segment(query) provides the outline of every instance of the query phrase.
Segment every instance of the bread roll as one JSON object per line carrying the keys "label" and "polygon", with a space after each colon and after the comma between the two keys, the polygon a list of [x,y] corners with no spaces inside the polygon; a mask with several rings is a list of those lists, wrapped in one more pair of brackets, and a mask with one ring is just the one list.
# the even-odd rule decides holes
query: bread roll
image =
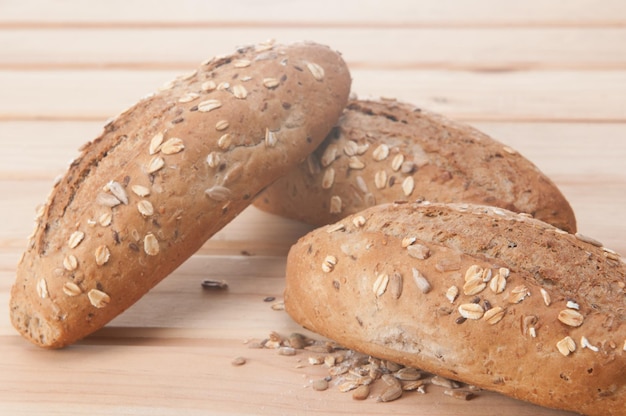
{"label": "bread roll", "polygon": [[283,46],[268,44],[239,48],[233,55],[209,60],[192,73],[167,84],[157,93],[140,101],[106,125],[101,135],[83,147],[82,152],[53,189],[37,220],[37,226],[26,252],[19,263],[10,301],[11,322],[26,338],[41,346],[55,348],[67,345],[97,330],[130,306],[189,257],[209,238],[251,203],[259,191],[307,157],[324,138],[336,122],[347,102],[351,81],[348,69],[339,54],[326,47],[311,43]]}
{"label": "bread roll", "polygon": [[471,127],[397,101],[377,101],[351,100],[338,125],[309,159],[270,187],[254,202],[257,207],[266,211],[318,226],[328,224],[373,205],[402,200],[428,200],[434,202],[467,202],[501,207],[517,212],[524,212],[570,232],[576,232],[576,221],[571,207],[554,183],[519,153]]}
{"label": "bread roll", "polygon": [[590,238],[571,234],[522,214],[485,206],[405,203],[380,205],[313,231],[299,240],[290,250],[287,263],[285,301],[286,310],[296,322],[349,348],[547,407],[569,410],[593,416],[626,416],[626,265],[619,255]]}

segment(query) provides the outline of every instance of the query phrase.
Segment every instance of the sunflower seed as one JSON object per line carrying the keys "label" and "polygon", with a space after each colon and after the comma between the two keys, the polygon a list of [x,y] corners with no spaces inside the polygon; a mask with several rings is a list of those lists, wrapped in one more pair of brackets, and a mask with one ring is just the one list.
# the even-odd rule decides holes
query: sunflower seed
{"label": "sunflower seed", "polygon": [[137,196],[141,197],[145,197],[149,195],[150,195],[150,191],[147,187],[140,185],[132,185],[131,189]]}
{"label": "sunflower seed", "polygon": [[76,257],[75,256],[70,254],[65,257],[63,261],[63,265],[66,270],[71,271],[75,270],[78,266],[78,262]]}
{"label": "sunflower seed", "polygon": [[389,402],[398,399],[402,396],[403,391],[401,385],[395,385],[387,388],[383,391],[377,399],[377,401],[382,402]]}
{"label": "sunflower seed", "polygon": [[220,108],[222,105],[221,101],[220,101],[216,99],[210,99],[200,102],[198,105],[198,111],[203,112],[209,112],[216,109]]}
{"label": "sunflower seed", "polygon": [[497,323],[501,320],[503,319],[504,315],[505,312],[503,308],[498,306],[496,306],[486,311],[483,316],[483,319],[491,325],[493,325]]}
{"label": "sunflower seed", "polygon": [[421,372],[415,368],[409,367],[404,367],[397,371],[393,374],[398,380],[405,381],[414,381],[420,379],[422,376]]}
{"label": "sunflower seed", "polygon": [[430,292],[432,288],[430,284],[426,278],[422,275],[420,271],[415,268],[412,268],[412,270],[413,278],[418,288],[421,292],[425,294]]}
{"label": "sunflower seed", "polygon": [[78,285],[72,282],[66,282],[63,286],[62,290],[66,295],[71,297],[76,296],[82,293],[82,291]]}
{"label": "sunflower seed", "polygon": [[430,257],[430,249],[427,247],[421,244],[411,244],[406,247],[409,256],[417,259],[424,260]]}
{"label": "sunflower seed", "polygon": [[443,393],[448,396],[461,400],[470,400],[474,397],[474,393],[473,393],[469,391],[461,390],[457,390],[446,389]]}
{"label": "sunflower seed", "polygon": [[576,349],[576,344],[574,340],[569,336],[567,336],[561,340],[557,342],[557,348],[560,353],[565,356],[568,356],[572,351],[573,353]]}
{"label": "sunflower seed", "polygon": [[96,203],[99,205],[112,208],[120,204],[121,202],[120,200],[115,197],[115,196],[108,193],[101,192],[97,194],[96,199]]}
{"label": "sunflower seed", "polygon": [[214,186],[205,190],[205,194],[211,199],[215,201],[222,202],[230,199],[232,193],[229,188],[222,186],[218,185],[214,185]]}
{"label": "sunflower seed", "polygon": [[69,248],[74,248],[78,246],[83,240],[85,236],[85,233],[81,231],[74,231],[70,236],[68,243]]}
{"label": "sunflower seed", "polygon": [[322,81],[324,78],[325,72],[324,74],[324,69],[319,65],[318,64],[310,62],[306,64],[307,68],[313,76],[317,81]]}
{"label": "sunflower seed", "polygon": [[109,295],[102,291],[95,289],[91,289],[87,294],[91,304],[97,308],[102,308],[109,304],[111,299]]}
{"label": "sunflower seed", "polygon": [[352,394],[353,401],[354,400],[366,400],[369,396],[370,392],[370,388],[369,385],[361,385],[355,389]]}
{"label": "sunflower seed", "polygon": [[584,316],[576,310],[570,309],[564,309],[559,312],[558,316],[558,320],[563,323],[569,326],[576,327],[581,326],[584,320]]}
{"label": "sunflower seed", "polygon": [[456,382],[447,378],[439,376],[435,375],[437,376],[432,377],[430,381],[431,381],[431,384],[435,385],[449,389],[456,389],[460,387],[460,385]]}
{"label": "sunflower seed", "polygon": [[482,318],[484,314],[484,310],[482,306],[478,304],[472,303],[464,304],[459,305],[458,310],[460,314],[463,318],[475,320]]}
{"label": "sunflower seed", "polygon": [[156,156],[151,159],[146,168],[146,172],[149,174],[154,173],[161,169],[165,164],[164,159],[160,157]]}
{"label": "sunflower seed", "polygon": [[163,133],[157,133],[157,134],[153,136],[150,142],[149,147],[149,155],[153,155],[159,152],[161,144],[163,143],[164,136]]}
{"label": "sunflower seed", "polygon": [[184,149],[184,145],[182,139],[178,138],[170,138],[161,145],[161,153],[168,155],[175,154],[180,152]]}

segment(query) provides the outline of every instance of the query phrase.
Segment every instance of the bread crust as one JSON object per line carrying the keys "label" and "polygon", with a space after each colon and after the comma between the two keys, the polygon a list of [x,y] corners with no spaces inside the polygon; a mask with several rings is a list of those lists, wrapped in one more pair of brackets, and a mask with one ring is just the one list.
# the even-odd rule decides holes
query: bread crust
{"label": "bread crust", "polygon": [[349,348],[548,407],[573,411],[588,415],[626,415],[626,265],[621,257],[592,239],[568,233],[535,219],[498,208],[464,204],[409,203],[380,205],[313,231],[299,240],[290,250],[287,263],[285,301],[286,310],[296,322]]}
{"label": "bread crust", "polygon": [[533,164],[518,152],[469,126],[395,100],[351,100],[337,126],[308,160],[271,186],[255,201],[255,205],[263,210],[318,226],[328,224],[373,205],[403,200],[428,200],[434,202],[467,202],[501,207],[517,212],[524,212],[570,232],[576,232],[575,216],[568,202],[554,183]]}
{"label": "bread crust", "polygon": [[239,48],[234,54],[209,60],[192,73],[164,85],[160,91],[140,101],[108,123],[99,137],[84,146],[63,177],[54,186],[47,202],[40,211],[35,231],[19,264],[10,302],[12,323],[24,337],[40,346],[56,348],[70,344],[97,330],[130,306],[196,251],[203,243],[247,206],[258,192],[305,158],[325,137],[336,122],[347,102],[351,81],[348,69],[339,54],[325,46],[312,43],[277,45],[269,43]]}

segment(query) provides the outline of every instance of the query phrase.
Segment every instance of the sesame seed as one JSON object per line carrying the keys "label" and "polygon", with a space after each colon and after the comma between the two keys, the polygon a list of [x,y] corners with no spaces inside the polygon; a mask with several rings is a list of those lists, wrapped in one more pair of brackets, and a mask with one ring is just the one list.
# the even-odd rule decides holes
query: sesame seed
{"label": "sesame seed", "polygon": [[76,231],[71,234],[71,235],[68,242],[68,245],[70,248],[74,248],[78,246],[83,240],[85,236],[85,233],[81,231]]}
{"label": "sesame seed", "polygon": [[108,261],[110,257],[110,252],[107,246],[106,245],[102,245],[97,248],[95,252],[95,256],[96,264],[100,266],[101,266],[108,262]]}
{"label": "sesame seed", "polygon": [[106,306],[111,300],[109,296],[105,292],[95,289],[91,289],[87,294],[91,304],[97,308],[102,308]]}
{"label": "sesame seed", "polygon": [[161,153],[168,155],[175,154],[180,152],[184,149],[184,145],[182,139],[178,138],[171,138],[162,144],[161,149]]}
{"label": "sesame seed", "polygon": [[160,149],[160,147],[163,141],[164,137],[163,133],[156,133],[158,134],[154,135],[150,142],[149,147],[149,154],[152,155],[156,154]]}
{"label": "sesame seed", "polygon": [[144,250],[148,255],[153,256],[158,254],[159,250],[159,245],[158,241],[154,235],[155,234],[149,233],[144,237]]}

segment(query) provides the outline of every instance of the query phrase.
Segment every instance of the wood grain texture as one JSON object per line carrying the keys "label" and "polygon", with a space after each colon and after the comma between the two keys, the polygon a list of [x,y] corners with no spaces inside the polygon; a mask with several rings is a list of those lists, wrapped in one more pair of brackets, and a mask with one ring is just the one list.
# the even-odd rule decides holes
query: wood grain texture
{"label": "wood grain texture", "polygon": [[[172,3],[143,0],[105,2],[10,0],[0,3],[0,195],[0,304],[6,311],[17,262],[31,230],[36,206],[44,201],[54,179],[78,153],[78,146],[98,135],[106,119],[118,113],[145,94],[211,55],[228,52],[236,45],[274,38],[281,41],[309,39],[327,43],[341,51],[353,70],[354,90],[361,96],[390,96],[466,121],[523,153],[559,185],[577,213],[580,231],[626,254],[626,220],[622,211],[626,203],[626,97],[626,3],[620,0],[551,2],[532,0],[523,2],[435,0],[373,2],[351,1],[234,1],[225,6],[215,1],[183,0]],[[309,381],[327,374],[325,368],[306,365],[307,353],[285,358],[270,350],[249,349],[243,341],[265,337],[270,332],[302,331],[282,312],[272,310],[265,296],[282,297],[285,254],[293,242],[311,228],[302,224],[277,218],[250,208],[210,240],[189,261],[103,330],[77,345],[62,351],[43,351],[23,341],[9,324],[8,313],[0,314],[0,414],[105,415],[158,415],[257,414],[286,415],[339,414],[520,415],[566,415],[485,392],[469,403],[449,398],[433,387],[426,395],[411,395],[393,403],[356,402],[334,388],[325,392],[313,392]],[[204,292],[199,284],[206,279],[227,280],[229,291]],[[234,368],[229,361],[238,354],[248,358],[248,364]]]}

